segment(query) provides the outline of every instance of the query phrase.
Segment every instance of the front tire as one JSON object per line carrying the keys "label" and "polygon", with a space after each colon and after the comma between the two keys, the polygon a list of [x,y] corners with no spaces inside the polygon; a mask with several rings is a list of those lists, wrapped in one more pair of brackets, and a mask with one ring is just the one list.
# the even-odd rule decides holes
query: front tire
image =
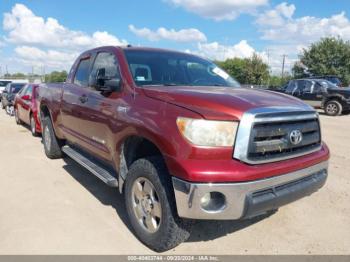
{"label": "front tire", "polygon": [[189,238],[192,225],[192,221],[182,219],[177,216],[175,199],[171,181],[171,177],[168,172],[163,160],[159,157],[153,157],[145,159],[139,159],[132,164],[129,170],[125,184],[125,193],[124,191],[127,212],[133,229],[135,234],[140,241],[153,250],[159,252],[166,251],[175,247]]}
{"label": "front tire", "polygon": [[329,116],[337,116],[341,115],[343,108],[342,109],[342,104],[336,100],[331,100],[327,102],[325,106],[325,113]]}
{"label": "front tire", "polygon": [[54,131],[51,120],[49,117],[45,117],[42,122],[43,126],[43,135],[42,133],[45,153],[48,158],[53,159],[63,158],[63,153],[61,150],[62,145],[58,139],[57,138]]}

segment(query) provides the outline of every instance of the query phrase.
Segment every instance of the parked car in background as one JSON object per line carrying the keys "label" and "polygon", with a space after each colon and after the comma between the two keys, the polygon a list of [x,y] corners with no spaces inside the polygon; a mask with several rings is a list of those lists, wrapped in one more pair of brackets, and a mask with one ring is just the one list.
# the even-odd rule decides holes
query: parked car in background
{"label": "parked car in background", "polygon": [[0,100],[1,102],[2,94],[7,85],[8,84],[12,82],[11,80],[1,79],[0,80]]}
{"label": "parked car in background", "polygon": [[350,110],[350,88],[340,88],[332,83],[326,80],[322,79],[298,79],[289,81],[284,92],[299,98],[303,100],[307,103],[315,108],[322,108],[327,115],[334,116],[340,115],[343,112]]}
{"label": "parked car in background", "polygon": [[1,100],[2,108],[6,110],[7,113],[12,114],[13,104],[14,99],[16,94],[27,84],[23,83],[8,83],[3,92],[2,93],[2,98]]}
{"label": "parked car in background", "polygon": [[318,115],[315,110],[300,100],[290,96],[261,90],[243,88],[228,74],[210,61],[190,54],[166,50],[129,47],[102,47],[87,51],[80,55],[72,67],[65,83],[41,85],[39,90],[40,114],[42,123],[44,152],[50,158],[70,157],[108,185],[117,188],[125,197],[125,207],[134,233],[146,245],[156,251],[167,251],[189,238],[192,220],[241,220],[268,213],[316,191],[324,185],[327,177],[329,151],[326,145],[322,142]]}
{"label": "parked car in background", "polygon": [[41,124],[39,119],[38,110],[38,100],[37,102],[39,85],[35,84],[28,84],[15,96],[14,105],[14,111],[15,119],[17,124],[22,124],[24,123],[30,125],[30,129],[33,136],[38,136],[41,132]]}

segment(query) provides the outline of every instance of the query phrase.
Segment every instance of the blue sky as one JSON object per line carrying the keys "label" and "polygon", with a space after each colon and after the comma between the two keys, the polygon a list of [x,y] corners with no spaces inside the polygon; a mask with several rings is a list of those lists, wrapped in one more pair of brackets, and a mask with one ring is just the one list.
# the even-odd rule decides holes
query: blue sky
{"label": "blue sky", "polygon": [[83,1],[75,0],[46,1],[40,0],[20,1],[0,0],[0,65],[4,74],[6,64],[9,72],[25,71],[29,72],[33,69],[40,74],[44,67],[46,71],[68,69],[73,60],[82,50],[104,44],[126,44],[149,46],[176,49],[194,53],[213,59],[224,59],[234,57],[247,57],[256,51],[270,66],[272,71],[278,73],[282,60],[282,54],[288,54],[287,63],[288,69],[295,62],[300,51],[314,41],[326,36],[339,36],[350,41],[350,3],[346,0],[325,0],[321,1],[301,0],[280,1],[274,0],[201,0],[142,0],[114,1],[101,0],[97,2],[91,0]]}

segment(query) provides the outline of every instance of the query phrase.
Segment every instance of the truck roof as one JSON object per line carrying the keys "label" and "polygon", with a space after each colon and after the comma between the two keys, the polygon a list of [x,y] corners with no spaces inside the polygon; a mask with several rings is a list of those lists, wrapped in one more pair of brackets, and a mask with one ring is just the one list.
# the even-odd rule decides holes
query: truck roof
{"label": "truck roof", "polygon": [[[92,51],[96,51],[103,48],[115,48],[123,50],[132,50],[149,51],[165,52],[180,53],[187,53],[183,51],[171,50],[172,49],[156,48],[151,47],[137,46],[127,45],[125,46],[102,46],[92,49],[86,51],[81,54],[84,54]],[[190,53],[189,55],[191,55]]]}

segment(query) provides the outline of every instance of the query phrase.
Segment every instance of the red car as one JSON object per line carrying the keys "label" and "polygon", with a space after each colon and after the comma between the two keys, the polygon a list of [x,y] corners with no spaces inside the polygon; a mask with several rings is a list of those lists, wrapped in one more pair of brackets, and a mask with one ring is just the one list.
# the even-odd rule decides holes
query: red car
{"label": "red car", "polygon": [[41,124],[39,120],[38,112],[38,108],[37,97],[38,93],[39,85],[35,84],[28,84],[23,87],[21,91],[16,95],[14,105],[15,110],[15,114],[16,124],[20,124],[24,123],[30,125],[30,129],[33,135],[34,136],[38,136],[41,132]]}

